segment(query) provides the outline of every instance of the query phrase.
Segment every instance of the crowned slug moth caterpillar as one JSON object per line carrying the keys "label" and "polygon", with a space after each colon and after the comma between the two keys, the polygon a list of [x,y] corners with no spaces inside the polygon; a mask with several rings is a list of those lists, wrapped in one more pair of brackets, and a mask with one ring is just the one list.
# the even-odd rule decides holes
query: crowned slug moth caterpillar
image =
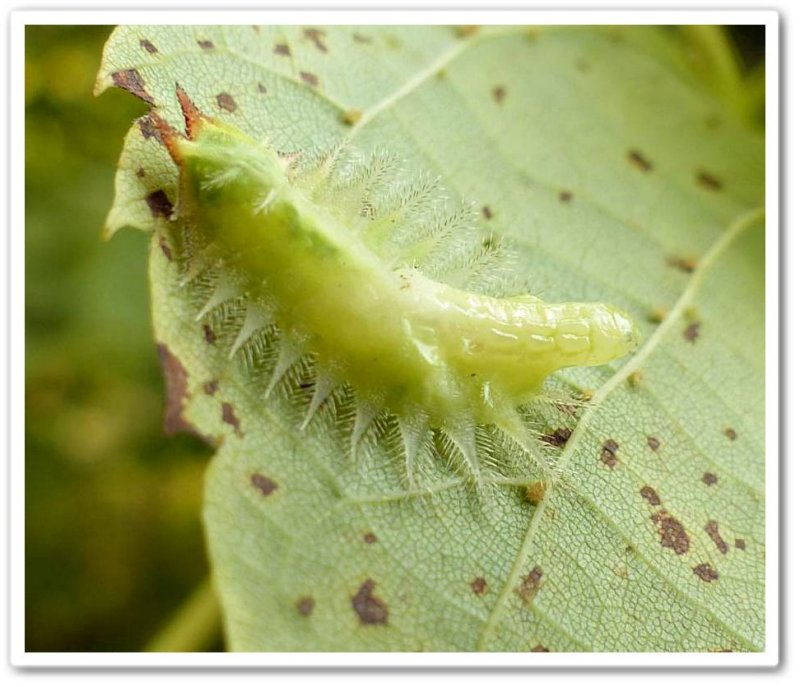
{"label": "crowned slug moth caterpillar", "polygon": [[180,244],[187,274],[196,276],[211,265],[222,265],[215,291],[204,312],[230,298],[244,296],[248,311],[233,351],[258,330],[271,325],[281,333],[281,352],[268,388],[272,388],[299,355],[313,355],[317,378],[307,422],[335,387],[347,384],[356,394],[357,416],[352,436],[353,447],[378,410],[386,409],[398,418],[408,465],[413,462],[421,437],[436,429],[449,438],[474,476],[480,475],[474,435],[477,425],[496,426],[535,458],[536,452],[517,409],[540,395],[544,378],[561,367],[602,365],[630,352],[639,338],[630,316],[604,303],[547,303],[531,295],[496,297],[435,277],[452,273],[462,274],[492,251],[464,230],[459,215],[438,215],[429,209],[430,190],[424,181],[403,186],[401,192],[378,189],[388,163],[379,156],[360,166],[344,162],[339,149],[308,166],[283,156],[231,125],[203,115],[179,87],[178,96],[186,123],[186,134],[176,131],[155,113],[151,115],[179,171],[178,202],[170,225]]}

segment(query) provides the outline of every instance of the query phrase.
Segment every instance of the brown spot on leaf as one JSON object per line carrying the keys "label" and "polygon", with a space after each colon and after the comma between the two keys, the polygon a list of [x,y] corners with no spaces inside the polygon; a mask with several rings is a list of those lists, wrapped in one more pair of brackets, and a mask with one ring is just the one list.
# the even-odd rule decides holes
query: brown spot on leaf
{"label": "brown spot on leaf", "polygon": [[724,430],[725,437],[726,436],[729,440],[733,441],[736,440],[737,436],[736,430],[730,427],[729,427]]}
{"label": "brown spot on leaf", "polygon": [[648,315],[648,320],[652,323],[657,324],[663,322],[667,314],[667,309],[664,307],[658,307],[652,309]]}
{"label": "brown spot on leaf", "polygon": [[137,170],[136,175],[139,178],[143,178],[147,175],[146,174],[145,170],[141,167],[140,166]]}
{"label": "brown spot on leaf", "polygon": [[712,582],[719,579],[719,574],[709,563],[703,563],[693,567],[693,572],[702,580],[706,582]]}
{"label": "brown spot on leaf", "polygon": [[570,203],[573,198],[573,192],[566,190],[561,190],[559,193],[559,200],[563,203]]}
{"label": "brown spot on leaf", "polygon": [[341,114],[341,121],[348,126],[352,126],[359,122],[363,114],[361,110],[356,109],[352,109],[346,111]]}
{"label": "brown spot on leaf", "polygon": [[492,90],[492,97],[497,104],[502,104],[506,96],[507,92],[505,87],[501,85],[497,85]]}
{"label": "brown spot on leaf", "polygon": [[268,93],[267,92],[267,88],[263,83],[259,82],[257,85],[257,89],[259,93],[264,94]]}
{"label": "brown spot on leaf", "polygon": [[535,645],[530,651],[533,652],[550,652],[550,649],[540,644]]}
{"label": "brown spot on leaf", "polygon": [[642,152],[636,149],[630,149],[627,154],[627,158],[630,163],[641,172],[650,172],[653,168],[652,163],[646,158]]}
{"label": "brown spot on leaf", "polygon": [[358,43],[363,44],[368,44],[372,43],[372,38],[366,35],[357,32],[353,34],[353,40]]}
{"label": "brown spot on leaf", "polygon": [[742,550],[746,550],[746,544],[745,540],[740,538],[736,538],[734,544],[737,549]]}
{"label": "brown spot on leaf", "polygon": [[366,579],[358,591],[351,599],[351,604],[361,623],[368,625],[373,625],[377,624],[384,625],[388,622],[388,606],[383,600],[372,593],[377,584],[371,579]]}
{"label": "brown spot on leaf", "polygon": [[218,391],[219,387],[218,381],[214,380],[209,381],[204,383],[202,388],[207,395],[212,396]]}
{"label": "brown spot on leaf", "polygon": [[309,596],[305,596],[298,599],[295,606],[299,614],[305,617],[310,616],[313,611],[315,605],[315,601],[313,597]]}
{"label": "brown spot on leaf", "polygon": [[525,495],[526,500],[534,505],[538,505],[543,499],[547,491],[547,483],[542,480],[538,480],[526,486]]}
{"label": "brown spot on leaf", "polygon": [[149,104],[154,104],[153,98],[146,92],[144,82],[139,72],[135,69],[117,71],[112,74],[113,83],[117,86],[129,92]]}
{"label": "brown spot on leaf", "polygon": [[221,415],[224,422],[233,428],[237,436],[243,436],[240,427],[240,422],[235,413],[233,406],[229,402],[224,402],[221,409],[222,411]]}
{"label": "brown spot on leaf", "polygon": [[150,193],[146,196],[145,200],[150,210],[151,214],[154,218],[161,218],[168,219],[172,216],[173,205],[163,190],[159,189]]}
{"label": "brown spot on leaf", "polygon": [[147,39],[141,39],[139,42],[141,48],[142,48],[152,55],[158,52],[157,48],[152,42]]}
{"label": "brown spot on leaf", "polygon": [[458,38],[468,38],[476,35],[480,27],[477,25],[464,25],[456,27],[456,34]]}
{"label": "brown spot on leaf", "polygon": [[628,385],[633,389],[640,387],[643,381],[644,377],[644,372],[637,370],[628,375],[627,380]]}
{"label": "brown spot on leaf", "polygon": [[718,177],[706,171],[700,170],[697,172],[696,179],[698,185],[707,190],[714,191],[718,191],[722,189],[722,183]]}
{"label": "brown spot on leaf", "polygon": [[319,84],[319,78],[314,74],[309,72],[301,71],[300,74],[301,79],[308,84],[313,87],[317,87]]}
{"label": "brown spot on leaf", "polygon": [[558,428],[547,434],[543,434],[540,438],[542,441],[557,448],[563,448],[571,437],[572,430],[568,428]]}
{"label": "brown spot on leaf", "polygon": [[209,324],[203,324],[203,332],[205,341],[210,345],[215,344],[216,340],[216,334]]}
{"label": "brown spot on leaf", "polygon": [[198,39],[197,44],[204,50],[209,51],[215,48],[214,42],[209,39]]}
{"label": "brown spot on leaf", "polygon": [[483,206],[481,211],[484,218],[488,220],[493,219],[491,218],[495,215],[490,207],[491,206],[487,205]]}
{"label": "brown spot on leaf", "polygon": [[685,329],[683,333],[684,337],[688,342],[693,343],[699,338],[700,332],[699,333],[701,322],[691,322]]}
{"label": "brown spot on leaf", "polygon": [[673,549],[676,554],[683,555],[689,550],[690,542],[688,535],[680,522],[666,511],[662,510],[655,514],[651,517],[652,521],[659,526],[659,535],[661,539],[661,546]]}
{"label": "brown spot on leaf", "polygon": [[253,473],[250,480],[252,486],[259,490],[264,497],[269,496],[280,486],[272,479],[267,476],[260,473]]}
{"label": "brown spot on leaf", "polygon": [[617,442],[613,439],[608,439],[603,445],[601,450],[600,457],[603,463],[610,468],[614,468],[617,463],[617,453],[619,446]]}
{"label": "brown spot on leaf", "polygon": [[647,440],[648,447],[653,451],[657,451],[660,447],[660,441],[657,437],[649,436]]}
{"label": "brown spot on leaf", "polygon": [[179,359],[163,344],[158,344],[157,350],[165,383],[165,393],[164,432],[168,437],[182,431],[193,431],[192,425],[183,418],[183,408],[185,400],[188,396],[187,382],[188,374]]}
{"label": "brown spot on leaf", "polygon": [[326,35],[325,31],[315,28],[309,28],[304,30],[304,34],[305,38],[313,42],[316,48],[321,52],[326,53],[328,52],[328,48],[324,41]]}
{"label": "brown spot on leaf", "polygon": [[217,104],[219,108],[228,112],[235,112],[237,108],[237,105],[233,97],[229,94],[225,92],[217,94],[216,98]]}
{"label": "brown spot on leaf", "polygon": [[282,56],[287,56],[287,57],[291,56],[291,51],[289,45],[284,43],[277,43],[274,48],[274,54]]}
{"label": "brown spot on leaf", "polygon": [[161,141],[160,133],[155,126],[151,117],[149,115],[141,117],[137,120],[140,130],[144,139],[147,140],[154,137]]}
{"label": "brown spot on leaf", "polygon": [[718,477],[713,473],[707,472],[702,475],[701,481],[708,486],[711,486],[717,483]]}
{"label": "brown spot on leaf", "polygon": [[488,590],[488,584],[483,577],[476,577],[471,583],[471,588],[475,595],[480,597],[485,595]]}
{"label": "brown spot on leaf", "polygon": [[527,575],[522,578],[522,581],[518,589],[518,593],[526,603],[530,602],[536,595],[541,587],[541,581],[543,577],[543,571],[539,566],[535,566]]}
{"label": "brown spot on leaf", "polygon": [[686,273],[693,273],[697,267],[697,263],[696,259],[692,257],[670,256],[667,260],[668,265]]}
{"label": "brown spot on leaf", "polygon": [[378,540],[377,536],[373,532],[369,531],[371,532],[366,532],[363,536],[363,541],[368,544],[372,544],[377,542]]}
{"label": "brown spot on leaf", "polygon": [[652,506],[657,506],[661,504],[660,498],[654,488],[646,485],[641,488],[640,491],[641,496]]}
{"label": "brown spot on leaf", "polygon": [[711,520],[705,525],[704,530],[712,540],[720,552],[720,553],[725,554],[728,552],[729,548],[728,544],[723,540],[719,532],[719,522]]}

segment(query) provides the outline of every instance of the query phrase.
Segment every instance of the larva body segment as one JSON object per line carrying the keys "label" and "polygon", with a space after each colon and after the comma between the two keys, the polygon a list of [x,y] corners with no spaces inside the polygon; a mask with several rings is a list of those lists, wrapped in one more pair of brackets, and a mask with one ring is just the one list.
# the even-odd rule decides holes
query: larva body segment
{"label": "larva body segment", "polygon": [[[546,376],[564,366],[604,364],[630,352],[639,337],[629,316],[601,302],[548,304],[532,296],[500,298],[459,288],[427,276],[413,265],[433,233],[422,228],[409,246],[396,250],[391,261],[378,250],[404,222],[375,220],[372,206],[358,199],[360,191],[331,182],[332,157],[311,170],[298,174],[287,160],[234,127],[201,115],[180,89],[178,93],[187,123],[187,136],[180,135],[153,114],[162,136],[181,173],[176,219],[189,273],[211,264],[224,265],[217,292],[242,294],[255,316],[245,323],[240,339],[253,321],[275,323],[284,337],[284,348],[314,355],[319,378],[311,412],[321,404],[328,390],[345,383],[355,391],[360,410],[386,408],[398,417],[405,432],[407,459],[413,459],[411,445],[421,426],[445,430],[469,463],[474,462],[475,425],[497,425],[524,446],[517,408],[536,397]],[[398,260],[397,255],[415,255],[414,259]],[[328,195],[329,207],[318,201]],[[274,378],[282,372],[279,360]],[[356,424],[354,436],[364,430]]]}

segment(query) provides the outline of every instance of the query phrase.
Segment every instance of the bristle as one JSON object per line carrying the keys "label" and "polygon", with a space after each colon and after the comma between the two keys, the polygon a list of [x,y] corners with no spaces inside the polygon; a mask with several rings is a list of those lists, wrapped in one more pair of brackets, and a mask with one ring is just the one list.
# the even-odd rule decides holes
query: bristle
{"label": "bristle", "polygon": [[298,362],[303,355],[302,350],[292,341],[286,337],[280,340],[278,356],[276,363],[264,394],[265,397],[269,397],[287,372],[294,364]]}
{"label": "bristle", "polygon": [[356,416],[351,436],[351,456],[355,458],[358,445],[366,431],[373,422],[380,411],[380,405],[364,401],[357,401]]}
{"label": "bristle", "polygon": [[229,280],[223,277],[218,280],[213,292],[205,304],[201,309],[196,316],[196,321],[200,321],[212,311],[224,303],[237,297],[240,293],[235,284]]}
{"label": "bristle", "polygon": [[258,331],[262,329],[268,324],[269,320],[266,312],[258,306],[248,304],[247,307],[244,321],[234,342],[229,351],[229,359],[233,359],[236,354],[249,339]]}
{"label": "bristle", "polygon": [[470,419],[464,418],[450,423],[443,429],[446,435],[460,453],[463,459],[463,463],[474,482],[481,486],[483,482],[477,451],[475,439],[475,424]]}
{"label": "bristle", "polygon": [[317,377],[314,392],[305,417],[300,427],[304,431],[320,407],[337,387],[337,380],[334,378],[324,373],[320,373]]}
{"label": "bristle", "polygon": [[406,474],[409,486],[413,487],[415,482],[413,468],[421,446],[429,432],[428,422],[429,420],[426,414],[421,411],[410,415],[405,415],[398,418],[399,427],[402,438],[403,447],[405,458]]}

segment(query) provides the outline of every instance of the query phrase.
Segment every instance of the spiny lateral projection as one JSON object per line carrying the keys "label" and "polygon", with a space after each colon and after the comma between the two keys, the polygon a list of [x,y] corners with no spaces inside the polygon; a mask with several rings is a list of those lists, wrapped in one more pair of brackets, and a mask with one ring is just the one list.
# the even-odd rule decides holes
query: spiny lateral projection
{"label": "spiny lateral projection", "polygon": [[631,351],[639,337],[631,318],[614,307],[599,303],[546,303],[532,295],[500,296],[510,283],[505,253],[491,237],[481,236],[470,223],[470,211],[443,205],[438,184],[425,177],[403,184],[391,178],[393,159],[379,153],[365,160],[344,146],[313,157],[283,156],[234,127],[201,114],[180,87],[177,92],[186,123],[186,134],[177,132],[153,111],[152,119],[179,170],[179,198],[168,230],[182,260],[185,282],[211,281],[210,296],[199,317],[237,298],[247,309],[230,356],[266,333],[279,338],[278,353],[265,392],[270,393],[301,358],[311,356],[316,378],[303,429],[335,390],[347,385],[354,393],[356,412],[350,440],[354,451],[367,428],[383,410],[396,417],[401,432],[409,480],[418,451],[438,436],[471,479],[481,482],[481,456],[487,453],[482,428],[490,427],[521,447],[539,469],[548,469],[524,421],[524,407],[540,396],[544,377],[563,367],[605,364]]}

